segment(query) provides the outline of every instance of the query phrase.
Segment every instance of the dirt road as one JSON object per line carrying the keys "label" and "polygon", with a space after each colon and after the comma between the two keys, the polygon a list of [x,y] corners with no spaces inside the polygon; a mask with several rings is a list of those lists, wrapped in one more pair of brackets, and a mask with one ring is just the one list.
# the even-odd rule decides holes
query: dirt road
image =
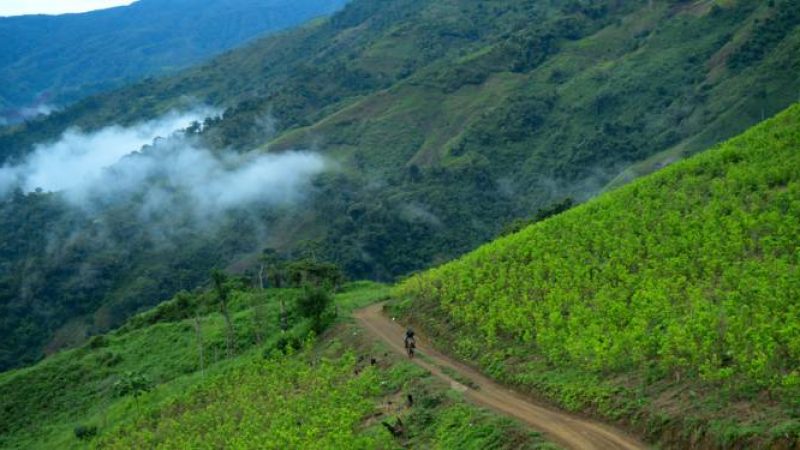
{"label": "dirt road", "polygon": [[[424,359],[418,356],[413,359],[415,363],[449,383],[453,389],[463,392],[465,397],[476,403],[520,420],[546,435],[552,441],[566,448],[575,449],[646,449],[645,445],[633,438],[609,426],[574,416],[540,405],[521,395],[492,381],[475,370],[456,361],[432,349],[422,335],[416,338],[418,353],[424,355]],[[355,312],[354,317],[364,329],[384,341],[394,350],[405,355],[405,350],[403,344],[404,328],[382,314],[383,304],[376,304]],[[466,380],[478,389],[470,388],[448,376],[444,371],[448,369],[458,372],[458,378]]]}

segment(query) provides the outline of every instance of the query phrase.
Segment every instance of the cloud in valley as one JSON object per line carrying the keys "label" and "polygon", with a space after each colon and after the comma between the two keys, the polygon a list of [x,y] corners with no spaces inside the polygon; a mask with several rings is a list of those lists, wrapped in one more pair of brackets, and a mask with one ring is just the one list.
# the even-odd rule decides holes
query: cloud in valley
{"label": "cloud in valley", "polygon": [[112,126],[88,133],[75,129],[65,132],[57,142],[38,145],[25,161],[19,164],[0,168],[0,196],[15,188],[30,192],[38,189],[61,193],[70,204],[89,211],[114,203],[135,199],[142,219],[148,219],[164,211],[179,207],[199,218],[209,219],[222,212],[252,204],[285,205],[299,200],[313,176],[325,169],[326,163],[322,157],[311,152],[284,152],[279,154],[214,152],[205,148],[195,139],[178,132],[195,121],[201,122],[207,117],[218,113],[207,108],[194,111],[168,114],[158,119],[129,127]]}
{"label": "cloud in valley", "polygon": [[92,189],[103,176],[104,170],[116,163],[124,156],[139,150],[145,145],[152,143],[155,138],[171,136],[175,131],[187,127],[193,121],[199,121],[215,113],[208,108],[185,113],[172,112],[159,119],[142,123],[131,127],[111,126],[88,134],[77,129],[67,130],[56,143],[38,144],[34,150],[22,164],[0,169],[0,188],[17,185],[27,192],[40,188],[46,191],[69,191],[73,193]]}

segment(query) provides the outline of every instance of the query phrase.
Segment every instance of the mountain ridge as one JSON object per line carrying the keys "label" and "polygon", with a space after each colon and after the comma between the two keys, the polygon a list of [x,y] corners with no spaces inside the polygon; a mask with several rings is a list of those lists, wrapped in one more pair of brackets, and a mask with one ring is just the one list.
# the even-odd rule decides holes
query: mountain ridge
{"label": "mountain ridge", "polygon": [[140,0],[130,5],[83,13],[53,16],[24,16],[0,18],[0,74],[0,107],[10,121],[15,112],[32,103],[36,106],[60,107],[93,93],[104,91],[142,78],[175,72],[268,33],[295,26],[313,18],[331,13],[343,6],[345,0],[307,0],[300,2],[272,0],[266,3],[247,0],[216,0],[212,2],[189,0],[163,2]]}

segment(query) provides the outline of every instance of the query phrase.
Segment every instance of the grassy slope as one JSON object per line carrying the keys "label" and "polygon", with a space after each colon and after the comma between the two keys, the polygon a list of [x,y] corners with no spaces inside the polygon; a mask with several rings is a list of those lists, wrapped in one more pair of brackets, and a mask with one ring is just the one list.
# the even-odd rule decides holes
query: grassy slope
{"label": "grassy slope", "polygon": [[[286,336],[301,348],[287,356],[277,351],[278,300],[282,296],[292,310],[296,290],[271,290],[261,293],[239,287],[231,303],[237,337],[237,357],[224,359],[224,324],[208,292],[181,296],[133,319],[120,330],[93,339],[85,347],[56,354],[34,366],[0,374],[1,448],[18,448],[177,448],[218,445],[240,448],[400,448],[405,445],[439,449],[490,448],[556,448],[515,423],[466,404],[457,394],[446,392],[446,387],[413,365],[391,355],[380,345],[367,342],[347,320],[342,320],[315,345],[302,344],[308,325],[299,320]],[[335,298],[339,311],[345,318],[352,309],[386,297],[389,288],[371,283],[350,284]],[[152,389],[137,399],[118,395],[113,384],[130,373],[143,375],[150,381]],[[206,358],[204,371],[200,371],[194,319],[181,319],[196,313],[200,319]],[[400,416],[407,427],[401,440],[394,439],[379,422],[385,420],[392,423]],[[97,427],[98,434],[90,440],[77,439],[73,430],[78,426]],[[263,321],[264,341],[260,345],[254,333],[258,308]],[[405,393],[413,393],[416,405],[412,409],[404,406]],[[377,356],[380,364],[371,368],[368,356]]]}
{"label": "grassy slope", "polygon": [[593,411],[608,418],[622,420],[677,447],[706,446],[725,448],[735,446],[795,445],[800,437],[800,371],[800,331],[796,319],[800,310],[800,233],[800,105],[794,107],[716,148],[503,239],[484,246],[462,258],[404,282],[396,293],[407,300],[399,306],[461,357],[474,361],[496,377],[532,390],[568,408]]}

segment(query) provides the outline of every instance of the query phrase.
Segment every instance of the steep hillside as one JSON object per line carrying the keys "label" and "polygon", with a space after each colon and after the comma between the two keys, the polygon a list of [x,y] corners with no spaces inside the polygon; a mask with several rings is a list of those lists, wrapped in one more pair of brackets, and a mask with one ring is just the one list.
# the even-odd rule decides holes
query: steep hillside
{"label": "steep hillside", "polygon": [[291,27],[319,16],[330,14],[345,4],[344,0],[261,1],[241,0],[198,1],[194,0],[140,0],[131,5],[86,13],[51,16],[40,15],[0,18],[0,112],[0,124],[5,120],[14,121],[28,114],[72,102],[89,94],[114,87],[151,75],[171,73],[218,54],[263,34]]}
{"label": "steep hillside", "polygon": [[[0,268],[0,294],[9,311],[8,333],[27,337],[3,350],[8,366],[39,357],[42,347],[54,348],[119,323],[131,313],[170,296],[182,286],[192,286],[212,261],[224,261],[246,271],[267,248],[283,254],[313,254],[340,263],[351,277],[387,280],[457,256],[496,236],[508,223],[570,198],[581,201],[591,197],[630,164],[660,155],[671,155],[650,165],[659,166],[737,133],[792,103],[799,91],[800,35],[797,0],[766,2],[728,1],[527,1],[355,0],[330,18],[252,44],[173,77],[145,81],[114,92],[90,98],[45,119],[0,130],[0,161],[9,166],[24,164],[37,143],[58,140],[70,126],[95,131],[113,124],[128,126],[200,102],[220,108],[225,113],[192,128],[191,134],[218,156],[251,158],[306,147],[325,157],[330,170],[315,177],[302,203],[280,210],[260,204],[227,216],[215,233],[199,233],[187,225],[165,249],[136,215],[144,199],[136,196],[74,220],[58,211],[58,195],[28,191],[5,199],[3,231],[16,236],[3,250],[8,257]],[[156,216],[170,226],[195,223],[177,208]],[[39,217],[43,226],[32,230],[25,217]],[[113,241],[87,239],[92,235],[115,236]]]}
{"label": "steep hillside", "polygon": [[791,448],[799,443],[800,351],[800,169],[800,104],[718,147],[502,239],[486,245],[460,259],[404,281],[397,290],[404,313],[441,339],[440,344],[502,379],[537,392],[569,408],[587,410],[630,423],[677,448]]}
{"label": "steep hillside", "polygon": [[[184,293],[150,311],[136,317],[114,333],[94,337],[86,346],[55,355],[33,366],[0,374],[0,447],[8,449],[135,448],[195,448],[211,446],[260,449],[313,448],[383,449],[404,448],[437,448],[556,449],[536,433],[525,430],[517,424],[470,405],[416,366],[386,353],[385,349],[366,340],[348,321],[341,321],[318,341],[308,334],[309,323],[297,314],[301,289],[254,290],[234,280],[230,282],[230,311],[235,332],[234,353],[226,352],[225,323],[213,292]],[[346,314],[355,307],[385,297],[387,287],[362,282],[347,286],[335,298],[338,312]],[[282,334],[279,329],[280,303],[287,305],[289,330]],[[381,422],[394,426],[400,418],[405,426],[401,436],[393,437]],[[413,405],[406,404],[406,395],[413,394]]]}

